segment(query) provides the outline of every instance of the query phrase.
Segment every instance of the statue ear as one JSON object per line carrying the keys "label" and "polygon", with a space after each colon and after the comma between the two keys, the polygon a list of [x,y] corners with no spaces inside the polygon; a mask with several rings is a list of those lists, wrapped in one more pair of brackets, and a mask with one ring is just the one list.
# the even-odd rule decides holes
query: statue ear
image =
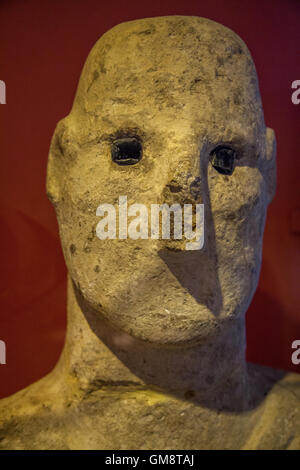
{"label": "statue ear", "polygon": [[58,123],[51,141],[48,159],[47,171],[46,188],[48,198],[53,204],[56,207],[60,201],[61,197],[61,189],[63,181],[68,171],[68,166],[76,155],[76,144],[70,130],[70,126],[67,118],[65,118]]}
{"label": "statue ear", "polygon": [[62,156],[62,150],[60,144],[60,130],[61,126],[60,121],[56,127],[54,134],[52,138],[49,151],[47,168],[46,187],[47,196],[54,206],[56,207],[60,199],[60,181],[59,183],[60,175],[60,171]]}
{"label": "statue ear", "polygon": [[273,129],[267,127],[266,132],[266,149],[264,167],[264,175],[266,183],[267,192],[268,198],[268,204],[272,201],[276,191],[276,138]]}

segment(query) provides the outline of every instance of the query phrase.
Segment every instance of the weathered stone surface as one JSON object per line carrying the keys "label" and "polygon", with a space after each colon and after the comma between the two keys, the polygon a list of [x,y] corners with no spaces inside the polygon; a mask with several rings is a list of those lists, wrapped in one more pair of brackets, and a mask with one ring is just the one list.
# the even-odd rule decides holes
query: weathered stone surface
{"label": "weathered stone surface", "polygon": [[[262,239],[266,210],[275,190],[275,139],[273,131],[265,127],[255,68],[248,50],[239,37],[223,26],[204,18],[172,16],[144,19],[120,24],[103,35],[91,52],[84,67],[71,113],[57,125],[49,156],[47,191],[56,209],[64,254],[70,277],[68,304],[69,323],[65,348],[57,367],[47,377],[0,403],[0,448],[13,449],[145,449],[300,448],[299,376],[245,364],[245,335],[244,316],[256,287],[260,270]],[[185,240],[99,240],[96,236],[96,209],[100,203],[117,204],[120,195],[127,195],[129,204],[136,202],[146,204],[203,203],[205,208],[205,244],[201,251],[185,251]],[[121,165],[117,141],[141,145],[141,154],[129,165]],[[225,147],[225,156],[216,150]]]}

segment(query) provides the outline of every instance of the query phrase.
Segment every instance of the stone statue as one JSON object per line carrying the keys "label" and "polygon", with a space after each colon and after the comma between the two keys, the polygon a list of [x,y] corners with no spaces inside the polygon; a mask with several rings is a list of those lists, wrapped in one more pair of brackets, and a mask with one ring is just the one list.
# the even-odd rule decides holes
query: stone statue
{"label": "stone statue", "polygon": [[[8,449],[300,449],[300,377],[245,362],[245,314],[258,282],[266,208],[275,192],[275,133],[265,126],[255,67],[247,47],[237,35],[222,25],[200,17],[168,16],[130,21],[117,25],[103,35],[93,48],[83,69],[73,107],[69,115],[58,123],[51,145],[48,165],[47,192],[56,210],[63,250],[69,273],[68,298],[68,328],[65,346],[58,364],[48,376],[0,402],[0,448]],[[122,237],[99,239],[95,231],[100,219],[95,212],[100,203],[117,205],[120,195],[127,197],[128,204],[204,204],[204,244],[202,249],[185,250],[185,239]]]}

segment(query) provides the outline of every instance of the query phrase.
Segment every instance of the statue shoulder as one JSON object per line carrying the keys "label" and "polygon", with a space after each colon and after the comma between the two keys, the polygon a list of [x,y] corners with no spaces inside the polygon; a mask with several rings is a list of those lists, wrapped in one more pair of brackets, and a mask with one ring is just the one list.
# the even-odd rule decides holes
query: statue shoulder
{"label": "statue shoulder", "polygon": [[[259,420],[245,446],[246,449],[300,449],[300,375],[295,373],[286,373],[267,368],[261,368],[266,378],[272,385],[265,395],[265,398],[259,406]],[[275,381],[276,376],[281,378]]]}
{"label": "statue shoulder", "polygon": [[6,398],[0,400],[0,450],[11,450],[53,448],[62,448],[61,440],[56,437],[56,432],[60,422],[59,416],[60,412],[63,408],[60,402],[61,392],[59,383],[56,383],[51,373],[40,380],[12,395]]}
{"label": "statue shoulder", "polygon": [[[282,429],[286,430],[287,439],[284,448],[289,449],[300,450],[300,374],[292,373],[288,373],[284,378],[277,383],[274,389],[274,395],[273,406],[281,416]],[[277,432],[281,433],[279,427],[277,424]]]}

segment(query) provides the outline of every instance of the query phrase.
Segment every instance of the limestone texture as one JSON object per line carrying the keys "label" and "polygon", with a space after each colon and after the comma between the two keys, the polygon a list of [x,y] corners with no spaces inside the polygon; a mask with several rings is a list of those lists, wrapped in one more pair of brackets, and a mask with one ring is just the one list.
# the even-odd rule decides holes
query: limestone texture
{"label": "limestone texture", "polygon": [[[265,126],[255,66],[246,45],[233,31],[208,19],[184,16],[167,16],[142,19],[119,24],[104,34],[91,51],[84,66],[71,113],[57,124],[50,148],[47,179],[47,193],[56,210],[64,255],[69,274],[68,295],[68,330],[64,349],[56,368],[40,381],[0,402],[0,449],[300,449],[300,376],[245,363],[245,314],[256,288],[260,270],[263,233],[267,206],[274,196],[276,182],[276,142],[273,130]],[[96,236],[97,208],[102,203],[117,205],[120,195],[127,195],[128,204],[204,204],[204,247],[200,250],[186,251],[184,239],[100,239]]]}

